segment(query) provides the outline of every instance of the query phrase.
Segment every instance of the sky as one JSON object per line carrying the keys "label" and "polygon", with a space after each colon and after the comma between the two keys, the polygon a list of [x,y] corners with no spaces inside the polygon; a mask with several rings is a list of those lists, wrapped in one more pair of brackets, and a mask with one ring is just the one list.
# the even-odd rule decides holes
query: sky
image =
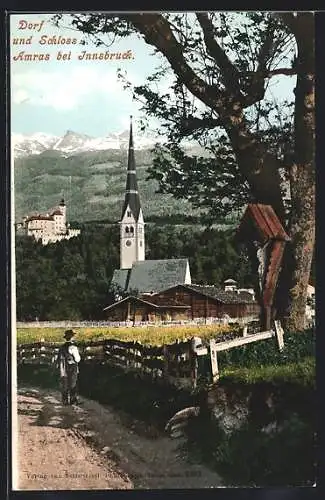
{"label": "sky", "polygon": [[[63,27],[57,28],[51,22],[51,14],[12,14],[10,18],[11,46],[10,63],[11,87],[11,133],[29,135],[40,132],[61,137],[68,130],[96,137],[103,137],[109,133],[118,133],[128,128],[129,116],[133,115],[136,127],[141,114],[140,105],[132,100],[131,92],[123,89],[123,83],[117,79],[117,71],[120,67],[134,86],[144,83],[145,79],[162,60],[162,56],[154,54],[153,48],[134,35],[119,41],[108,47],[97,47],[90,41],[86,46],[80,43],[83,35],[70,27],[70,17],[66,14],[63,19]],[[111,53],[131,51],[131,58],[118,60],[78,60],[84,50],[90,53],[99,53],[108,51]],[[272,92],[281,95],[292,95],[293,79],[287,77],[273,84]],[[43,40],[49,41],[53,37],[76,38],[77,44],[40,44]],[[21,61],[19,55],[24,56],[28,54],[48,54],[49,60]],[[171,80],[168,76],[160,82],[161,87],[167,89]],[[70,55],[68,60],[58,59],[58,53]],[[14,39],[24,39],[24,43],[14,44]]]}

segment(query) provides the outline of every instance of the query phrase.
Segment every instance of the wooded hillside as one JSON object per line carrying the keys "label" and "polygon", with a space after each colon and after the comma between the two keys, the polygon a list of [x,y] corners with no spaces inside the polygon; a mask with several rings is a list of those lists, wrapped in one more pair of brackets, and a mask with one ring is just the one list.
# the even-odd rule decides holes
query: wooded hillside
{"label": "wooded hillside", "polygon": [[[119,229],[117,225],[108,226],[98,225],[90,226],[81,225],[81,236],[46,246],[26,237],[16,237],[16,273],[17,319],[21,321],[26,320],[53,320],[102,319],[102,309],[112,301],[109,286],[114,269],[119,267]],[[204,283],[222,286],[225,279],[232,277],[236,279],[240,286],[253,286],[254,278],[246,253],[235,246],[232,232],[213,229],[200,230],[194,227],[164,226],[150,223],[146,228],[146,259],[189,258],[193,283]]]}

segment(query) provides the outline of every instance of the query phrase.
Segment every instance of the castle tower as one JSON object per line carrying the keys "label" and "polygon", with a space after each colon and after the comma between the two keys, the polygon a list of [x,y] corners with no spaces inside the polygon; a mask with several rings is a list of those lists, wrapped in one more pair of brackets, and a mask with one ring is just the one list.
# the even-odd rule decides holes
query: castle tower
{"label": "castle tower", "polygon": [[125,197],[122,212],[122,217],[120,223],[120,269],[126,269],[132,268],[132,263],[145,260],[145,246],[144,223],[137,184],[132,125],[132,115],[131,118],[129,144],[128,158],[127,175]]}
{"label": "castle tower", "polygon": [[66,228],[66,206],[65,201],[62,197],[60,204],[59,203],[59,208],[63,216],[61,222],[62,230],[65,230]]}

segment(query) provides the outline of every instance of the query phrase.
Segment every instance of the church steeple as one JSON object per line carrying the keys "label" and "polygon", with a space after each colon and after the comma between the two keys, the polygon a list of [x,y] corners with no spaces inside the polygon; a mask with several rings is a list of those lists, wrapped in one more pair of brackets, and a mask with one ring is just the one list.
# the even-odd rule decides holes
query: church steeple
{"label": "church steeple", "polygon": [[140,209],[141,208],[139,195],[138,190],[136,172],[136,167],[134,149],[133,137],[132,120],[132,115],[130,118],[130,129],[129,144],[128,155],[127,178],[126,183],[125,198],[123,207],[122,212],[122,219],[128,205],[131,210],[134,216],[135,220],[138,220]]}
{"label": "church steeple", "polygon": [[132,123],[132,115],[131,117],[129,144],[127,174],[125,196],[122,211],[122,216],[120,224],[120,269],[127,269],[131,268],[134,262],[145,260],[144,224],[137,183],[135,158],[134,149]]}

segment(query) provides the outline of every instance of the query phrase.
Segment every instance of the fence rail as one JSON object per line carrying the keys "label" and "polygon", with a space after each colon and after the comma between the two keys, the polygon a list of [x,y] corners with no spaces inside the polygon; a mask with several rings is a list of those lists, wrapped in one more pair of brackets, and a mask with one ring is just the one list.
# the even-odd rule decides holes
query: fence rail
{"label": "fence rail", "polygon": [[244,318],[231,318],[227,317],[223,318],[216,318],[212,317],[204,318],[204,317],[191,320],[178,320],[148,322],[135,321],[137,322],[129,321],[124,321],[120,322],[114,321],[39,321],[24,322],[18,321],[16,323],[16,328],[85,328],[94,327],[98,328],[117,327],[126,327],[141,326],[145,327],[166,326],[193,325],[214,324],[218,325],[239,323],[240,324],[246,324],[256,319],[255,316],[248,316]]}
{"label": "fence rail", "polygon": [[[217,353],[226,350],[253,342],[269,339],[276,336],[278,343],[279,349],[283,349],[283,331],[280,324],[275,321],[275,330],[255,333],[249,333],[245,326],[241,337],[236,333],[227,333],[209,341],[205,341],[196,336],[190,340],[157,346],[142,344],[138,341],[123,341],[116,339],[107,339],[95,341],[77,343],[84,363],[97,363],[117,366],[126,371],[134,371],[148,374],[154,379],[161,379],[179,387],[196,388],[202,364],[198,362],[198,358],[206,356],[209,361],[210,370],[209,377],[212,382],[217,382],[219,375]],[[17,350],[17,361],[19,365],[26,364],[37,364],[54,365],[61,343],[41,341],[33,343],[18,345]]]}

